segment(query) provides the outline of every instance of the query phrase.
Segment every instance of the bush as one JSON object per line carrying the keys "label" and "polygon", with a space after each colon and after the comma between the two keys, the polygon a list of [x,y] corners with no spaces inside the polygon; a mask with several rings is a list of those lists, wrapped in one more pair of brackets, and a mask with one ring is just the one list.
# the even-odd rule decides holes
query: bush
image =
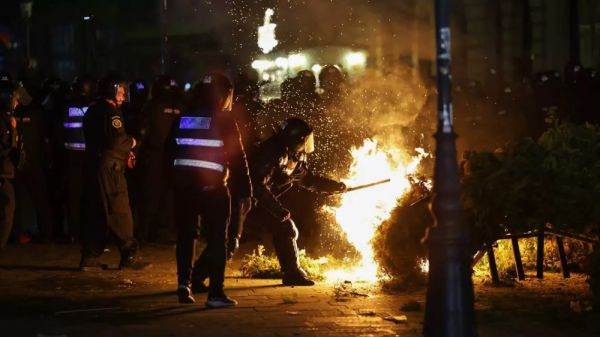
{"label": "bush", "polygon": [[467,153],[464,165],[463,186],[463,203],[472,220],[476,232],[482,233],[488,241],[493,241],[506,230],[512,233],[522,233],[550,223],[559,228],[579,233],[589,232],[592,224],[600,223],[600,208],[596,206],[600,197],[600,128],[588,125],[559,124],[545,132],[537,142],[527,139],[494,153]]}
{"label": "bush", "polygon": [[[506,232],[517,234],[533,230],[547,224],[569,232],[597,236],[600,222],[600,208],[597,203],[600,198],[600,128],[592,125],[575,125],[567,123],[557,123],[543,134],[537,142],[527,139],[493,153],[485,152],[472,152],[467,154],[463,169],[463,203],[479,245],[485,242],[493,242]],[[600,259],[597,252],[591,259],[589,272],[590,278],[590,285],[595,294],[600,294]],[[580,252],[570,252],[579,264],[587,252],[584,244],[571,242],[567,245]],[[500,269],[506,269],[510,267],[501,265]],[[525,249],[524,260],[529,251]]]}
{"label": "bush", "polygon": [[427,190],[418,184],[413,184],[412,191],[405,196],[399,203],[398,207],[393,211],[392,216],[379,227],[372,242],[376,259],[383,273],[388,279],[383,283],[387,288],[404,289],[424,284],[426,274],[421,269],[420,264],[425,261],[427,256],[425,247],[421,242],[427,228],[433,221],[428,205]]}

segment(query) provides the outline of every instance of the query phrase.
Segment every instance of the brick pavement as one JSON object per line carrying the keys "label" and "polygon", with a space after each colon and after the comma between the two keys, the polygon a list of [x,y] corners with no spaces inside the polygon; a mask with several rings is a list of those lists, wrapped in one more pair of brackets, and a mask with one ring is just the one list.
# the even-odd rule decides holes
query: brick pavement
{"label": "brick pavement", "polygon": [[[236,272],[239,260],[227,270],[226,289],[227,293],[239,301],[239,306],[231,309],[207,310],[203,307],[204,296],[197,296],[198,305],[179,305],[174,294],[176,286],[174,251],[172,246],[145,247],[142,256],[155,262],[153,268],[142,272],[101,271],[86,273],[76,271],[78,260],[78,246],[31,245],[23,247],[11,247],[0,255],[0,336],[66,337],[83,336],[88,337],[218,336],[421,336],[423,310],[404,312],[400,309],[403,304],[416,301],[422,304],[424,300],[424,291],[393,295],[382,293],[363,284],[352,285],[351,291],[335,291],[336,285],[321,283],[314,287],[282,287],[279,280],[253,280],[240,278]],[[539,281],[532,277],[511,287],[491,287],[478,282],[476,290],[476,306],[478,313],[480,337],[560,336],[589,337],[591,331],[600,337],[600,317],[596,314],[575,313],[568,308],[571,300],[590,298],[584,276],[576,274],[569,280],[564,280],[557,274],[548,273],[546,281]],[[112,265],[118,262],[117,254],[112,252],[103,258]],[[408,321],[396,323],[385,318],[406,315]]]}
{"label": "brick pavement", "polygon": [[[398,336],[419,336],[421,329],[422,312],[403,313],[400,308],[404,302],[423,299],[422,293],[402,296],[384,294],[364,284],[353,285],[354,295],[349,292],[333,294],[336,285],[321,283],[314,287],[282,287],[279,280],[254,280],[237,277],[235,266],[227,271],[226,292],[239,301],[239,307],[219,310],[206,310],[203,305],[206,296],[198,295],[196,305],[179,305],[173,292],[176,286],[174,261],[172,247],[152,247],[144,250],[145,259],[152,257],[155,266],[145,272],[102,271],[85,273],[74,271],[77,261],[77,248],[64,246],[30,246],[26,247],[12,247],[0,256],[0,299],[4,304],[0,310],[0,326],[4,326],[12,333],[7,336],[145,336]],[[407,322],[392,322],[389,316],[407,315]],[[107,261],[116,263],[118,258],[114,252],[105,257]]]}

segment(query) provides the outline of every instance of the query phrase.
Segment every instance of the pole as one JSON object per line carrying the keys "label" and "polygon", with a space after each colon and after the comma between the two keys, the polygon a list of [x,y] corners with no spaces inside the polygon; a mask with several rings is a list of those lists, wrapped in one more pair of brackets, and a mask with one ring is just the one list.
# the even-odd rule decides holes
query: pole
{"label": "pole", "polygon": [[27,60],[30,60],[31,58],[31,20],[32,19],[28,18],[26,20],[26,52]]}
{"label": "pole", "polygon": [[161,37],[160,35],[161,40],[160,49],[160,68],[161,74],[166,74],[167,70],[168,48],[168,32],[167,25],[168,19],[167,21],[168,0],[159,0],[160,8],[159,6],[160,22],[160,31]]}
{"label": "pole", "polygon": [[26,55],[28,62],[31,58],[31,19],[32,13],[33,1],[24,1],[20,3],[21,14],[25,21],[25,29],[26,51]]}
{"label": "pole", "polygon": [[472,257],[470,253],[468,232],[461,220],[460,186],[456,152],[451,96],[451,36],[449,10],[449,0],[435,0],[437,68],[438,102],[438,127],[435,137],[437,143],[432,206],[432,212],[435,220],[427,239],[430,267],[424,327],[424,335],[428,337],[476,337],[476,331],[474,322],[473,289],[471,274]]}
{"label": "pole", "polygon": [[569,0],[569,27],[570,49],[570,60],[571,64],[575,65],[579,65],[581,60],[580,59],[580,24],[579,7],[578,0]]}

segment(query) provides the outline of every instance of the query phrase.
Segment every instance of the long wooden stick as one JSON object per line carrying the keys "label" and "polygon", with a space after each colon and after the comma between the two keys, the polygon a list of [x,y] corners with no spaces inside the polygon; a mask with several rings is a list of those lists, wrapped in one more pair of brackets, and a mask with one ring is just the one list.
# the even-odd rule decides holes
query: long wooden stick
{"label": "long wooden stick", "polygon": [[354,191],[368,188],[383,184],[385,184],[391,182],[391,179],[387,179],[375,182],[357,186],[351,187],[350,187],[344,192],[350,192]]}

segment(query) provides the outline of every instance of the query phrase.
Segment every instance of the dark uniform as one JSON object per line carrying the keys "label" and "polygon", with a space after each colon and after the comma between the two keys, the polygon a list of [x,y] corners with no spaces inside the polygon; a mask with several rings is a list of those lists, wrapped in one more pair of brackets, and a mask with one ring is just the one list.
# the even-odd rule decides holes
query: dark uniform
{"label": "dark uniform", "polygon": [[[100,256],[104,250],[110,235],[115,236],[121,255],[120,267],[138,267],[135,260],[135,254],[138,248],[137,242],[134,238],[134,228],[128,193],[125,171],[130,152],[135,144],[135,140],[125,132],[120,109],[104,92],[105,99],[98,99],[89,108],[83,120],[84,133],[86,142],[84,178],[85,186],[84,192],[86,204],[85,210],[86,224],[83,230],[82,268],[100,266],[95,258]],[[101,87],[114,87],[115,92],[118,84],[102,84]],[[100,89],[101,92],[108,89]]]}
{"label": "dark uniform", "polygon": [[75,240],[80,239],[82,223],[82,217],[83,181],[85,154],[86,146],[83,125],[83,120],[91,102],[89,96],[76,93],[73,98],[69,101],[65,110],[63,121],[62,130],[66,164],[65,166],[66,200],[66,213],[68,232],[69,237]]}
{"label": "dark uniform", "polygon": [[[223,286],[226,260],[226,235],[230,217],[231,201],[227,181],[231,170],[232,176],[240,177],[235,185],[236,189],[233,193],[247,198],[251,198],[251,188],[246,159],[237,122],[226,112],[201,109],[189,109],[176,123],[172,138],[172,148],[173,182],[175,190],[175,219],[178,230],[177,247],[177,267],[180,289],[188,289],[192,279],[192,273],[201,268],[206,271],[210,280],[209,293],[209,302],[212,297],[224,298]],[[200,235],[200,223],[208,244],[194,265],[192,263],[195,241]],[[188,303],[194,300],[179,294],[180,301]]]}
{"label": "dark uniform", "polygon": [[308,169],[306,162],[306,155],[312,152],[311,145],[304,145],[312,136],[312,130],[304,121],[297,119],[288,119],[282,131],[261,143],[255,153],[250,159],[250,169],[252,176],[254,194],[257,200],[258,209],[272,215],[267,218],[269,228],[272,233],[274,248],[284,274],[283,282],[287,285],[310,285],[315,284],[307,278],[306,274],[299,265],[297,244],[298,232],[289,211],[277,200],[295,184],[310,191],[328,194],[345,191],[345,184],[323,177],[315,175]]}
{"label": "dark uniform", "polygon": [[[16,194],[18,219],[23,221],[32,215],[36,216],[41,241],[52,241],[55,235],[59,234],[59,229],[54,227],[54,217],[49,194],[46,173],[48,159],[46,155],[46,131],[43,110],[34,103],[17,109],[14,114],[17,121],[20,144],[22,156],[16,174]],[[33,201],[33,209],[27,207],[26,199]]]}
{"label": "dark uniform", "polygon": [[13,224],[15,204],[15,195],[12,181],[15,175],[15,162],[17,150],[17,134],[14,120],[11,115],[14,86],[7,75],[0,75],[0,250],[5,248],[12,230]]}
{"label": "dark uniform", "polygon": [[145,119],[142,130],[142,136],[138,153],[137,169],[140,175],[140,186],[145,187],[140,189],[139,204],[140,226],[141,236],[145,239],[152,242],[158,239],[158,230],[166,221],[169,208],[168,198],[170,187],[168,181],[164,178],[167,171],[165,165],[166,161],[166,148],[169,134],[172,129],[173,123],[179,116],[183,108],[181,96],[175,82],[165,76],[160,76],[152,86],[152,98],[144,108]]}

